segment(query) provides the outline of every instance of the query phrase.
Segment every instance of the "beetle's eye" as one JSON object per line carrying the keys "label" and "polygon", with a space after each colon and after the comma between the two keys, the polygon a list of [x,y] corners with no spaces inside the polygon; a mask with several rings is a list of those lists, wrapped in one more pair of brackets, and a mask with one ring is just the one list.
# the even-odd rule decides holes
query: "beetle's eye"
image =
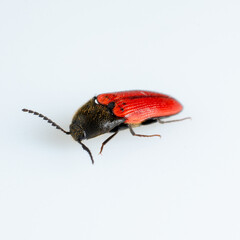
{"label": "beetle's eye", "polygon": [[85,140],[86,136],[86,133],[83,129],[82,134],[83,132],[83,137]]}

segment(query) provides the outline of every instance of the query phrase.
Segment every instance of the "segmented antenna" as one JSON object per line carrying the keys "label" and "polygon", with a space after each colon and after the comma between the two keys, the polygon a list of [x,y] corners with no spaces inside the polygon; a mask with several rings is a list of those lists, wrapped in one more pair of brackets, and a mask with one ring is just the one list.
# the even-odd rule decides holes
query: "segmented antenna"
{"label": "segmented antenna", "polygon": [[22,109],[23,112],[27,112],[35,115],[41,117],[39,118],[43,118],[43,120],[45,120],[53,126],[60,130],[66,134],[70,134],[70,132],[68,132],[63,129],[58,125],[50,119],[43,115],[35,111],[26,109]]}
{"label": "segmented antenna", "polygon": [[94,159],[93,159],[91,151],[88,149],[86,145],[85,145],[80,141],[78,141],[81,145],[84,150],[87,151],[91,159],[92,163],[93,165],[94,163]]}

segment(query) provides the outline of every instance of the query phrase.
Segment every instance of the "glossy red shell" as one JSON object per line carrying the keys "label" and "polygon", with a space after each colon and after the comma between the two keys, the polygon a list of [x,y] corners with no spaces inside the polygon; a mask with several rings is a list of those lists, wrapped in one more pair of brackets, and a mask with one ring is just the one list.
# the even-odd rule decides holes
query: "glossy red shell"
{"label": "glossy red shell", "polygon": [[133,91],[127,91],[108,93],[101,94],[97,96],[97,100],[100,104],[104,105],[108,105],[109,103],[114,102],[115,104],[113,108],[113,112],[116,116],[122,118],[126,118],[125,123],[132,124],[139,124],[148,119],[167,116],[173,115],[178,113],[183,109],[182,105],[178,101],[171,97],[167,95],[155,92],[147,91],[135,90]]}

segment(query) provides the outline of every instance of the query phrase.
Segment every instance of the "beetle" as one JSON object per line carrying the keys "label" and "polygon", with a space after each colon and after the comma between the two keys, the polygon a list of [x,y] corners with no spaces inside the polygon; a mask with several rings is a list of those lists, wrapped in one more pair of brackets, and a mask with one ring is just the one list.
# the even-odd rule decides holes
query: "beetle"
{"label": "beetle", "polygon": [[81,144],[82,148],[87,151],[91,159],[92,163],[95,163],[91,151],[82,142],[82,140],[93,138],[106,133],[114,133],[104,141],[99,152],[102,153],[103,148],[120,130],[129,129],[131,134],[134,136],[145,137],[155,137],[153,136],[162,137],[158,134],[148,135],[136,134],[132,128],[135,127],[156,122],[165,123],[174,122],[184,120],[189,118],[166,121],[162,121],[162,119],[176,114],[182,111],[183,107],[176,99],[164,94],[156,92],[143,90],[132,90],[130,91],[124,91],[108,93],[104,93],[96,96],[91,99],[80,108],[77,111],[73,117],[72,122],[70,125],[70,130],[66,131],[46,116],[32,110],[26,109],[22,109],[23,112],[31,113],[40,117],[47,121],[55,127],[65,133],[72,136],[74,140]]}

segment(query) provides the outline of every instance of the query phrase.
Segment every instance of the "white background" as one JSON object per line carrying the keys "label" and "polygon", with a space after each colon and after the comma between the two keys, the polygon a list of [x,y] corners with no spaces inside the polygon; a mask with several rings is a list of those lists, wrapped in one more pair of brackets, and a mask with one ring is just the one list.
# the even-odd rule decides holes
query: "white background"
{"label": "white background", "polygon": [[[240,37],[240,0],[166,1],[34,1],[2,1],[0,3],[0,85],[1,108],[0,197],[0,240],[52,239],[84,239],[88,240],[133,239],[185,239],[240,239],[240,176],[239,123]],[[74,112],[84,103],[96,94],[129,89],[143,89],[157,91],[172,95],[183,103],[184,111],[174,118],[191,116],[193,120],[163,125],[156,124],[135,129],[137,133],[147,134],[160,133],[162,138],[145,139],[134,137],[127,131],[120,132],[105,148],[102,156],[97,154],[101,145],[109,134],[84,142],[92,151],[96,164],[92,165],[89,157],[76,142],[37,117],[21,112],[22,107],[30,108],[45,114],[67,130]]]}

